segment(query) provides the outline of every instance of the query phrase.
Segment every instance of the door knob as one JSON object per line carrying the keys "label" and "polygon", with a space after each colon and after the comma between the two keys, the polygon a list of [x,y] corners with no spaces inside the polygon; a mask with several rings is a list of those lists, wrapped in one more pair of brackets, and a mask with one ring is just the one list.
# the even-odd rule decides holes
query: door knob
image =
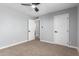
{"label": "door knob", "polygon": [[31,30],[27,31],[30,32],[30,31]]}
{"label": "door knob", "polygon": [[58,31],[53,31],[56,33],[58,33]]}

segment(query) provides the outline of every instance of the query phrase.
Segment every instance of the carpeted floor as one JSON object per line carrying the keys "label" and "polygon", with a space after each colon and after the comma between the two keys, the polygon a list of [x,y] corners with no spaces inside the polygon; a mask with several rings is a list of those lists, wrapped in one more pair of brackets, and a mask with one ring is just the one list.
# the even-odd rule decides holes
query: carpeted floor
{"label": "carpeted floor", "polygon": [[47,43],[43,42],[41,42],[38,40],[35,40],[25,43],[15,46],[8,48],[0,50],[0,56],[77,56],[78,54],[77,50],[72,48],[70,48],[63,46],[52,44]]}

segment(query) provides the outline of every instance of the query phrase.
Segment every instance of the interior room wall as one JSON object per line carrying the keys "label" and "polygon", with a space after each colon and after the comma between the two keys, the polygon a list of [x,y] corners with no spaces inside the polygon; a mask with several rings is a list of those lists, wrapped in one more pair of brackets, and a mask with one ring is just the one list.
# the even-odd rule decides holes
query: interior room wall
{"label": "interior room wall", "polygon": [[0,48],[3,47],[8,46],[12,44],[19,43],[17,42],[27,41],[27,21],[29,17],[28,16],[21,13],[10,8],[6,7],[0,5]]}
{"label": "interior room wall", "polygon": [[62,14],[67,13],[69,13],[69,17],[70,15],[69,20],[69,41],[68,45],[77,47],[77,7],[74,7],[66,9],[60,11],[54,12],[52,12],[48,14],[41,16],[40,17],[40,39],[41,41],[45,41],[53,43],[53,39],[54,41],[53,36],[53,16]]}

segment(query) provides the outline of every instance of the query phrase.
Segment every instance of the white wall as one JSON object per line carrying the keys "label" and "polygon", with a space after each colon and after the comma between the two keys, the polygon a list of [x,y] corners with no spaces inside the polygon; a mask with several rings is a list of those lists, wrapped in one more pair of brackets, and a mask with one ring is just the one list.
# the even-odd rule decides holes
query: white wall
{"label": "white wall", "polygon": [[19,12],[9,8],[8,7],[0,6],[0,48],[3,47],[13,44],[23,41],[27,41],[27,24],[28,16],[26,15],[24,15],[20,13]]}
{"label": "white wall", "polygon": [[[74,8],[70,8],[63,10],[51,13],[41,16],[40,17],[40,40],[43,41],[47,41],[53,43],[53,39],[54,41],[53,36],[53,16],[60,15],[60,14],[69,13],[69,44],[70,46],[74,46],[77,47],[77,7],[72,7]],[[43,29],[42,27],[43,25]]]}
{"label": "white wall", "polygon": [[44,15],[40,17],[40,40],[42,41],[53,42],[53,16],[52,16],[49,14],[45,15]]}

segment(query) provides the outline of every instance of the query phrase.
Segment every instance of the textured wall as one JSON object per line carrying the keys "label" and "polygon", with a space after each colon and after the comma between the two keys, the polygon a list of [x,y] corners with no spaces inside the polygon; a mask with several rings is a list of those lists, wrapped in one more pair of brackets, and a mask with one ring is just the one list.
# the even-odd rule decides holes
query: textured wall
{"label": "textured wall", "polygon": [[[40,35],[41,40],[50,41],[48,42],[53,42],[53,16],[62,14],[67,13],[69,13],[69,17],[70,15],[69,20],[69,24],[70,22],[69,27],[69,44],[72,46],[77,46],[77,7],[72,7],[74,8],[70,8],[63,10],[59,11],[47,14],[40,17]],[[41,27],[42,25],[43,27],[42,29]]]}

